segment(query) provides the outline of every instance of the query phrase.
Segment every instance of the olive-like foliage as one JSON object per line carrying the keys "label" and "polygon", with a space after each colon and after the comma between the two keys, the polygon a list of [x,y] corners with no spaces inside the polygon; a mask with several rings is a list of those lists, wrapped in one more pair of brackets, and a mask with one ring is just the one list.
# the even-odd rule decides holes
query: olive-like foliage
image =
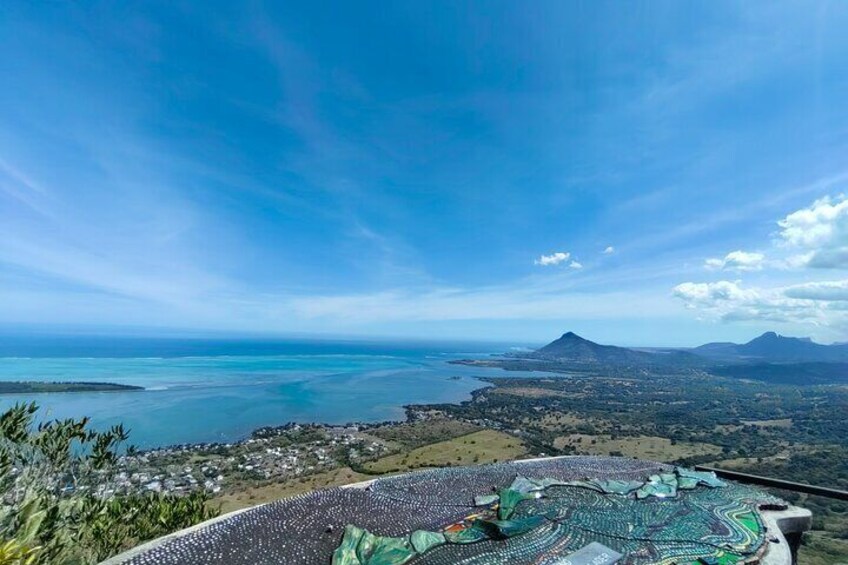
{"label": "olive-like foliage", "polygon": [[183,495],[161,493],[99,496],[97,486],[111,480],[121,453],[135,448],[123,448],[130,434],[121,424],[101,432],[89,428],[89,418],[39,421],[36,403],[18,403],[0,416],[0,565],[30,565],[53,564],[81,565],[95,563],[144,541],[165,535],[216,516],[219,512],[210,506],[207,494],[202,490]]}

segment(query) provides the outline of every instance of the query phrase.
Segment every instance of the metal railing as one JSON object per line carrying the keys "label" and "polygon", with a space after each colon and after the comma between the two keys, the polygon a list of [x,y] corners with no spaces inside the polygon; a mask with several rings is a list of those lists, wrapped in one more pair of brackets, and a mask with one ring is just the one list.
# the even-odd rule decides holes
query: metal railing
{"label": "metal railing", "polygon": [[794,482],[722,469],[708,466],[698,465],[694,469],[701,471],[711,471],[720,477],[744,483],[781,489],[840,500],[848,501],[848,491],[841,490]]}

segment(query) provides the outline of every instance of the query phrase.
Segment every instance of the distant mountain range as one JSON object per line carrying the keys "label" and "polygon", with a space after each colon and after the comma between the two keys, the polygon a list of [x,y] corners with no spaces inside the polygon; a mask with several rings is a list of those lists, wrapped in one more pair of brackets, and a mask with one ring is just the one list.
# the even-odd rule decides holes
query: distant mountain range
{"label": "distant mountain range", "polygon": [[618,365],[661,365],[676,364],[694,366],[721,363],[761,363],[814,362],[835,363],[848,362],[848,344],[823,345],[814,342],[809,338],[799,338],[782,336],[772,332],[767,332],[744,344],[726,342],[710,343],[691,349],[634,349],[609,345],[602,345],[583,338],[572,332],[567,332],[558,339],[539,349],[529,353],[519,354],[524,358],[565,361],[579,363]]}
{"label": "distant mountain range", "polygon": [[810,338],[799,338],[782,336],[773,332],[767,332],[745,344],[725,343],[709,343],[690,350],[695,354],[714,359],[727,360],[743,360],[777,362],[848,362],[848,345],[844,344],[825,345],[813,342]]}

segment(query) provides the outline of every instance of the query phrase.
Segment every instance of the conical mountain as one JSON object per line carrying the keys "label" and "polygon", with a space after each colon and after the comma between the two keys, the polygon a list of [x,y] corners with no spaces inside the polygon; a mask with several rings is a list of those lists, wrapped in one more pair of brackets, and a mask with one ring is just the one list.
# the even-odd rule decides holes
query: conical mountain
{"label": "conical mountain", "polygon": [[569,331],[556,340],[535,351],[532,356],[537,358],[584,363],[615,364],[639,364],[650,363],[656,360],[657,355],[633,350],[621,347],[599,344],[581,337],[574,333]]}

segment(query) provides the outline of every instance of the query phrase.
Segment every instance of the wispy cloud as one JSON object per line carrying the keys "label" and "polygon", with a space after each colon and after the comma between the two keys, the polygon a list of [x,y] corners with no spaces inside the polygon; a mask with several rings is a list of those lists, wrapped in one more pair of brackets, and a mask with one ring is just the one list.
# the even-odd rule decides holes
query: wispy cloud
{"label": "wispy cloud", "polygon": [[747,252],[740,250],[728,253],[724,258],[710,258],[705,261],[705,267],[710,270],[758,271],[763,268],[765,261],[765,255],[757,252]]}
{"label": "wispy cloud", "polygon": [[[528,23],[520,7],[503,6],[495,19],[456,13],[449,3],[436,11],[416,3],[327,14],[307,3],[281,9],[272,3],[212,11],[165,4],[134,15],[133,25],[121,25],[126,13],[103,2],[84,17],[61,4],[17,9],[0,21],[5,53],[0,68],[13,84],[0,113],[0,321],[54,319],[291,331],[419,320],[436,323],[469,320],[569,320],[671,319],[694,327],[681,302],[705,317],[732,319],[785,316],[800,323],[834,324],[842,276],[819,282],[812,267],[843,268],[848,258],[841,197],[809,202],[845,189],[842,138],[848,118],[840,104],[845,78],[838,67],[818,68],[844,51],[845,10],[830,7],[827,18],[799,6],[734,5],[708,21],[675,11],[656,28],[643,26],[638,11],[609,13],[604,5],[588,8],[602,33],[615,30],[617,40],[587,59],[579,55],[585,47],[569,8],[553,9],[523,44],[511,41]],[[495,30],[481,41],[479,33],[458,33],[456,42],[441,41],[445,21]],[[822,29],[828,41],[809,41],[810,31]],[[660,34],[654,50],[637,49]],[[764,102],[763,91],[781,92]]]}
{"label": "wispy cloud", "polygon": [[37,182],[2,158],[0,158],[0,190],[31,210],[41,215],[51,215],[45,202],[48,195],[48,191]]}
{"label": "wispy cloud", "polygon": [[297,317],[363,321],[412,320],[542,320],[638,318],[653,310],[655,315],[672,315],[675,307],[661,296],[646,292],[635,301],[636,292],[614,292],[585,294],[578,292],[552,292],[518,286],[465,289],[434,289],[416,293],[402,290],[356,295],[292,297],[290,304]]}
{"label": "wispy cloud", "polygon": [[38,183],[27,175],[12,166],[4,159],[0,157],[0,171],[13,179],[30,191],[39,194],[45,194],[46,190]]}

